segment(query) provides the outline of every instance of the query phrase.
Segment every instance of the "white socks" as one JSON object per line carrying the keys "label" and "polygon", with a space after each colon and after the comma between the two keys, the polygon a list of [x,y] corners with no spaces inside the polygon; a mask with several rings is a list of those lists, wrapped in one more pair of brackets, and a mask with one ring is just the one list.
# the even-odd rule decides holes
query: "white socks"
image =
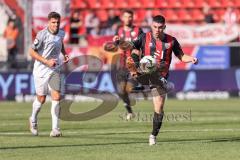
{"label": "white socks", "polygon": [[59,118],[58,120],[60,111],[59,101],[56,101],[52,100],[51,114],[52,116],[52,130],[60,128],[59,127]]}
{"label": "white socks", "polygon": [[38,100],[37,98],[36,98],[33,103],[32,108],[32,113],[31,118],[32,122],[36,122],[37,124],[37,116],[40,111],[42,105]]}
{"label": "white socks", "polygon": [[[59,118],[58,120],[60,111],[59,101],[56,101],[52,100],[51,112],[52,120],[52,130],[60,128],[59,127]],[[39,112],[40,112],[42,104],[36,99],[38,98],[36,98],[33,103],[32,108],[32,110],[31,121],[37,123],[37,117]]]}

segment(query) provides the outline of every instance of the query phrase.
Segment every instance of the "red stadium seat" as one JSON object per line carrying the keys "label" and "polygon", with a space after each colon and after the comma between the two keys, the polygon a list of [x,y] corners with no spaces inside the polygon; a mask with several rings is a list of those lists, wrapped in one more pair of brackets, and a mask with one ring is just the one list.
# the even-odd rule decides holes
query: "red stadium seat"
{"label": "red stadium seat", "polygon": [[166,17],[166,10],[160,9],[162,10],[158,10],[154,11],[157,13],[155,14],[159,14],[165,17]]}
{"label": "red stadium seat", "polygon": [[156,7],[155,4],[155,0],[143,0],[139,1],[143,3],[141,3],[142,7],[149,8],[155,8]]}
{"label": "red stadium seat", "polygon": [[225,7],[234,6],[234,1],[232,0],[221,0],[222,7]]}
{"label": "red stadium seat", "polygon": [[165,16],[162,11],[158,9],[154,9],[153,12],[153,16],[160,15],[161,15]]}
{"label": "red stadium seat", "polygon": [[221,6],[221,0],[208,0],[208,3],[210,7],[215,8],[220,8]]}
{"label": "red stadium seat", "polygon": [[[82,17],[87,17],[85,16],[88,14],[89,10],[82,10],[80,13]],[[84,19],[85,18],[83,18],[83,19]]]}
{"label": "red stadium seat", "polygon": [[178,16],[181,21],[191,21],[192,20],[192,16],[191,18],[189,11],[185,9],[179,9],[177,13],[178,13]]}
{"label": "red stadium seat", "polygon": [[96,11],[96,13],[98,17],[100,20],[100,21],[105,22],[103,21],[107,21],[108,17],[107,11],[104,9],[100,9]]}
{"label": "red stadium seat", "polygon": [[129,8],[129,6],[127,5],[129,5],[128,2],[129,1],[122,1],[116,0],[115,3],[115,8],[122,9]]}
{"label": "red stadium seat", "polygon": [[72,0],[70,4],[70,8],[74,9],[78,9],[87,8],[88,6],[88,5],[85,0]]}
{"label": "red stadium seat", "polygon": [[240,7],[240,1],[238,0],[233,0],[234,4],[234,6],[239,7]]}
{"label": "red stadium seat", "polygon": [[101,0],[101,7],[104,8],[109,9],[114,8],[114,4],[115,5],[113,0]]}
{"label": "red stadium seat", "polygon": [[194,0],[181,0],[182,7],[187,8],[194,8],[195,6]]}
{"label": "red stadium seat", "polygon": [[207,3],[206,0],[195,0],[195,6],[199,8],[200,8],[204,7]]}
{"label": "red stadium seat", "polygon": [[204,16],[202,11],[199,9],[193,9],[191,12],[191,13],[193,20],[198,21],[200,21],[204,20]]}
{"label": "red stadium seat", "polygon": [[223,20],[223,15],[224,15],[226,10],[224,9],[216,9],[218,10],[214,10],[216,11],[214,12],[216,16],[216,21],[220,22],[221,21]]}
{"label": "red stadium seat", "polygon": [[93,9],[97,9],[101,8],[101,1],[99,0],[92,0],[87,3],[89,3],[89,7]]}
{"label": "red stadium seat", "polygon": [[163,9],[169,8],[169,5],[168,0],[155,0],[155,4],[156,8],[165,8]]}
{"label": "red stadium seat", "polygon": [[177,14],[176,10],[171,9],[167,9],[165,13],[165,18],[166,16],[167,21],[173,22],[174,21],[178,21],[179,19],[179,18]]}
{"label": "red stadium seat", "polygon": [[137,21],[143,21],[145,17],[146,11],[145,9],[138,9],[135,14],[136,16]]}
{"label": "red stadium seat", "polygon": [[120,17],[121,17],[122,11],[118,9],[119,10],[115,10],[115,15],[119,16]]}
{"label": "red stadium seat", "polygon": [[168,0],[168,6],[171,8],[181,8],[182,6],[181,1],[177,0]]}
{"label": "red stadium seat", "polygon": [[143,8],[147,6],[143,6],[141,2],[142,1],[136,0],[128,0],[128,9],[129,7],[132,8]]}

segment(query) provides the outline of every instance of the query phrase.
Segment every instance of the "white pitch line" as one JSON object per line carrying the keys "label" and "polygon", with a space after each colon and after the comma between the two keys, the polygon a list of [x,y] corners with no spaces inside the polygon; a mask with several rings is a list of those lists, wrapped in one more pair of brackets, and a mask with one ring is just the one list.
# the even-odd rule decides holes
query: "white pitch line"
{"label": "white pitch line", "polygon": [[[240,131],[240,128],[236,129],[230,128],[226,129],[202,129],[186,130],[163,130],[160,132],[227,132],[232,131],[230,132]],[[124,131],[120,132],[93,132],[97,135],[98,134],[125,134],[130,133],[128,134],[133,133],[142,133],[142,131]],[[29,132],[3,132],[1,133],[0,131],[0,136],[9,135],[31,135],[31,133]],[[76,131],[63,131],[63,134],[88,134],[91,132],[86,132],[79,130],[78,132]],[[50,132],[51,131],[47,132],[46,131],[42,132],[40,130],[39,134],[42,135],[48,135]]]}

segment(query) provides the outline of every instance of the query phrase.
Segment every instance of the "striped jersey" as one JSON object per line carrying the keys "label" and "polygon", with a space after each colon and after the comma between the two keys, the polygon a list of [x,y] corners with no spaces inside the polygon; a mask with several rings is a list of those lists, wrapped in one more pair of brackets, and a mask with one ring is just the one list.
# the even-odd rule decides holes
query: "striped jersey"
{"label": "striped jersey", "polygon": [[[117,35],[122,39],[124,39],[126,41],[132,41],[137,39],[137,37],[143,33],[142,29],[138,27],[134,26],[132,26],[130,30],[126,31],[124,29],[122,25],[121,27],[119,27],[116,33],[116,35]],[[121,53],[120,58],[120,62],[121,66],[125,66],[126,65],[126,61],[127,57],[129,57],[131,53],[131,51],[123,51],[125,52]]]}
{"label": "striped jersey", "polygon": [[134,41],[133,42],[134,48],[142,51],[142,57],[145,56],[149,55],[154,56],[157,60],[158,63],[164,63],[166,64],[166,68],[165,69],[161,74],[163,77],[168,78],[169,69],[172,58],[172,52],[178,57],[184,54],[181,47],[179,43],[176,38],[170,35],[164,33],[164,35],[162,39],[161,40],[157,40],[153,37],[152,32],[147,32],[138,37],[138,39]]}

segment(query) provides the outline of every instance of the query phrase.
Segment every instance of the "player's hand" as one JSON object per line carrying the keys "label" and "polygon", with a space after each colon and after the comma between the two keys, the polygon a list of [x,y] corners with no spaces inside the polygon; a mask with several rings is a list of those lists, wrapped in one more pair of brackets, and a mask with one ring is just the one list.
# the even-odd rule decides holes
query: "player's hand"
{"label": "player's hand", "polygon": [[157,70],[161,72],[165,70],[167,66],[167,64],[163,61],[158,64],[157,65]]}
{"label": "player's hand", "polygon": [[113,38],[114,43],[115,42],[120,40],[120,37],[117,35],[116,34]]}
{"label": "player's hand", "polygon": [[67,63],[68,63],[69,59],[69,56],[68,55],[64,55],[64,61],[62,62]]}
{"label": "player's hand", "polygon": [[137,72],[137,69],[135,64],[132,58],[133,57],[127,57],[126,64],[126,66],[130,73],[132,72],[133,73]]}
{"label": "player's hand", "polygon": [[198,65],[198,59],[196,58],[192,58],[191,62],[196,65],[197,63]]}
{"label": "player's hand", "polygon": [[131,77],[135,79],[138,77],[138,73],[136,72],[130,72]]}
{"label": "player's hand", "polygon": [[57,60],[55,59],[50,59],[46,61],[46,65],[50,67],[55,67],[57,63]]}
{"label": "player's hand", "polygon": [[127,57],[126,64],[126,66],[130,73],[131,77],[135,79],[140,75],[141,75],[141,70],[138,68],[136,66],[132,58],[133,57]]}

